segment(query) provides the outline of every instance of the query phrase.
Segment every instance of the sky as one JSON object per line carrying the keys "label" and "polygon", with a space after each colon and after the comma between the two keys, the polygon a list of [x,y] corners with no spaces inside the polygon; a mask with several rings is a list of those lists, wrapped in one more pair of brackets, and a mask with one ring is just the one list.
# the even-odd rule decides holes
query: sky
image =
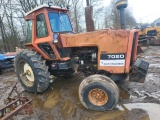
{"label": "sky", "polygon": [[[154,21],[155,20],[160,17],[160,0],[128,0],[129,7],[132,9],[133,14],[137,21],[137,22],[150,23]],[[110,2],[110,0],[104,0],[104,4],[102,4],[108,6]]]}
{"label": "sky", "polygon": [[[144,20],[149,22],[153,22],[155,20],[160,17],[160,0],[129,0],[129,3],[133,10],[133,13],[136,19],[140,19],[138,20],[142,21],[140,20],[144,21]],[[140,4],[137,4],[138,3]]]}

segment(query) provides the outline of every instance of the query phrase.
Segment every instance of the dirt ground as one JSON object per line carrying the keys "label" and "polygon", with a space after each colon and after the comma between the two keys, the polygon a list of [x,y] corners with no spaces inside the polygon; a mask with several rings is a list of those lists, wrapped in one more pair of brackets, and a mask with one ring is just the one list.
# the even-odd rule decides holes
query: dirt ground
{"label": "dirt ground", "polygon": [[[18,84],[18,90],[24,94],[22,95],[28,96],[32,101],[33,111],[28,115],[19,115],[12,118],[15,120],[160,120],[160,46],[149,46],[148,49],[143,50],[146,51],[138,57],[142,58],[150,63],[148,72],[145,83],[133,83],[128,81],[128,79],[122,84],[118,85],[120,89],[120,98],[119,103],[115,109],[111,111],[101,112],[94,111],[88,110],[81,105],[78,95],[78,88],[80,83],[83,79],[83,74],[79,73],[71,79],[64,79],[56,78],[55,82],[51,86],[49,89],[42,94],[32,94],[25,92],[23,88]],[[11,87],[17,82],[17,78],[13,70],[5,71],[0,77],[1,82],[0,83],[0,107],[4,104],[3,102],[6,98],[11,89]]]}

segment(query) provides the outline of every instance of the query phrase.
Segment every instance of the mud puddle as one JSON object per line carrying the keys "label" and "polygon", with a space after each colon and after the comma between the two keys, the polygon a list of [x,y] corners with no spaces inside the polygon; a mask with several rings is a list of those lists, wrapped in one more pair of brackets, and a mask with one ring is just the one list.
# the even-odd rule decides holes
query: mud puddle
{"label": "mud puddle", "polygon": [[33,113],[27,116],[28,115],[22,116],[15,116],[14,119],[17,120],[29,120],[27,119],[34,120],[85,120],[159,120],[160,116],[160,105],[151,103],[130,103],[129,99],[133,98],[135,99],[132,94],[130,96],[130,93],[122,88],[123,87],[119,86],[120,90],[120,102],[115,109],[111,111],[101,112],[93,111],[85,109],[79,100],[78,91],[79,84],[82,80],[75,78],[73,79],[66,80],[62,79],[57,79],[52,88],[50,88],[45,92],[42,94],[31,94],[27,92],[22,93],[32,99]]}
{"label": "mud puddle", "polygon": [[78,90],[79,82],[76,82],[76,80],[70,81],[71,80],[66,81],[59,79],[55,84],[52,90],[51,87],[48,91],[41,95],[40,94],[36,95],[25,93],[28,94],[32,99],[33,97],[32,105],[34,109],[34,111],[31,115],[27,117],[23,117],[23,120],[28,119],[34,118],[33,120],[39,119],[44,120],[159,120],[160,116],[159,112],[160,110],[160,105],[151,103],[133,103],[123,104],[125,100],[128,100],[132,98],[132,95],[121,87],[119,87],[120,89],[120,99],[122,100],[122,104],[121,101],[113,111],[100,112],[88,110],[80,103],[78,95]]}
{"label": "mud puddle", "polygon": [[[124,104],[125,108],[130,111],[132,111],[134,109],[139,109],[144,110],[149,114],[147,115],[150,120],[159,120],[160,118],[160,105],[152,103],[134,103],[130,104]],[[119,108],[120,110],[120,107]]]}
{"label": "mud puddle", "polygon": [[152,103],[130,103],[132,104],[117,105],[116,109],[112,111],[114,112],[113,113],[103,114],[101,114],[103,115],[95,120],[159,120],[160,116],[160,105]]}

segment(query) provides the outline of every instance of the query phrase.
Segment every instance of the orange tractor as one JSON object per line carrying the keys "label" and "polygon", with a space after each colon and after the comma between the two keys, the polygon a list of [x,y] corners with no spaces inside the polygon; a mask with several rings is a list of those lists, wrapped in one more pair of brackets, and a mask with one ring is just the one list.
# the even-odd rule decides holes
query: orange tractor
{"label": "orange tractor", "polygon": [[90,32],[78,34],[74,34],[68,15],[68,9],[52,6],[47,5],[43,5],[36,8],[29,12],[25,15],[26,27],[26,39],[24,44],[27,49],[21,51],[16,55],[14,63],[16,73],[19,81],[24,88],[29,92],[36,93],[40,93],[45,91],[49,87],[51,79],[50,75],[58,76],[63,77],[69,77],[73,75],[76,71],[81,71],[85,73],[86,77],[81,83],[79,87],[79,97],[81,102],[85,107],[89,109],[102,111],[107,110],[111,110],[117,105],[119,98],[119,89],[115,83],[116,82],[123,81],[129,74],[129,80],[135,82],[144,82],[148,68],[149,64],[142,60],[136,58],[137,49],[138,41],[138,30],[109,30],[109,29]]}

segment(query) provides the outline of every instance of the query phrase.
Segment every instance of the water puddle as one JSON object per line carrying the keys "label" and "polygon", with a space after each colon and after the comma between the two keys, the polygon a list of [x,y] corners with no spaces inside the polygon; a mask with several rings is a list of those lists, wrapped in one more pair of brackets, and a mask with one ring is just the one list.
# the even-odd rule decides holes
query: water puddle
{"label": "water puddle", "polygon": [[112,111],[107,112],[106,114],[102,113],[96,120],[159,120],[160,118],[160,105],[152,103],[130,103],[132,104],[117,105],[116,109]]}
{"label": "water puddle", "polygon": [[[124,104],[125,107],[130,111],[134,109],[140,109],[144,110],[148,112],[149,119],[152,120],[160,120],[160,105],[152,103],[133,103],[131,104]],[[119,108],[120,110],[120,107]]]}
{"label": "water puddle", "polygon": [[[137,103],[123,104],[117,105],[117,106],[114,110],[110,111],[102,112],[88,110],[80,103],[78,95],[78,86],[73,86],[68,88],[68,86],[59,83],[58,85],[55,85],[53,90],[49,90],[42,95],[38,95],[38,97],[34,97],[32,104],[34,108],[38,108],[42,111],[47,111],[47,115],[45,116],[50,116],[45,118],[46,120],[48,119],[52,119],[61,118],[65,120],[75,119],[79,119],[98,120],[159,120],[160,116],[160,105],[152,103]],[[123,99],[127,99],[127,101],[130,97],[130,96],[128,92],[120,88],[120,97]],[[57,89],[62,88],[59,90]]]}

